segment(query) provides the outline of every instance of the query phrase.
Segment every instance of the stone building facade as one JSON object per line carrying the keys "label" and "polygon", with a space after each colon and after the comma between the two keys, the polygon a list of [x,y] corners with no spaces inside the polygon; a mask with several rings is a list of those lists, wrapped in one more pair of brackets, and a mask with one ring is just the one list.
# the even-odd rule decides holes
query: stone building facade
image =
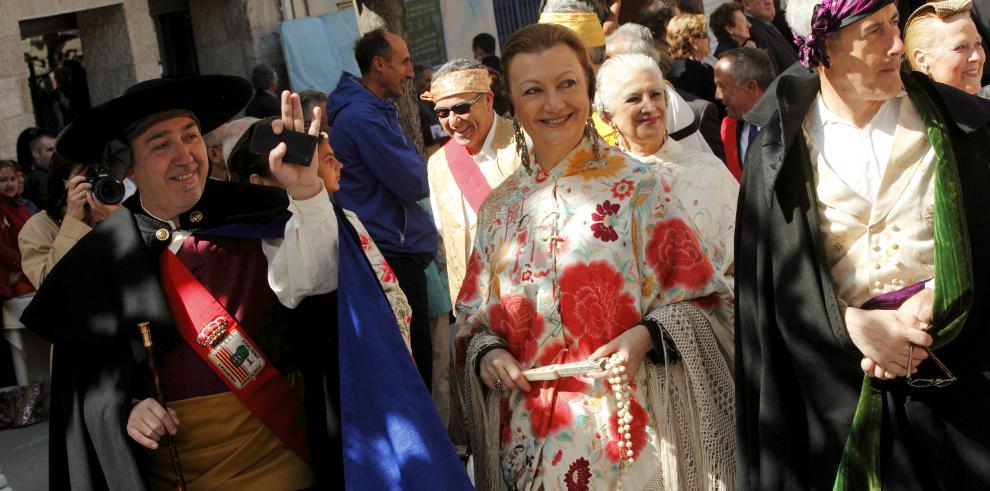
{"label": "stone building facade", "polygon": [[57,17],[73,16],[84,54],[91,103],[95,105],[114,97],[134,83],[162,75],[162,50],[171,49],[162,40],[155,17],[162,12],[188,9],[198,74],[228,74],[249,77],[252,67],[262,62],[278,68],[283,64],[278,32],[286,2],[281,0],[4,0],[0,2],[0,95],[0,158],[14,158],[16,137],[25,128],[36,124],[28,81],[29,73],[24,57],[25,25]]}

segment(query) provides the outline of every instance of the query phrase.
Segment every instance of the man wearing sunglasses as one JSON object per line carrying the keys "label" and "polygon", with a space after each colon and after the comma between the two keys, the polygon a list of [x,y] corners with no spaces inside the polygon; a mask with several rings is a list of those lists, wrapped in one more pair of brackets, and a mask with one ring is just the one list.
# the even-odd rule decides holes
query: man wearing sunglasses
{"label": "man wearing sunglasses", "polygon": [[[429,90],[420,97],[435,103],[434,111],[444,131],[451,137],[445,145],[431,156],[428,163],[431,205],[441,240],[440,250],[445,259],[451,303],[455,303],[457,295],[464,278],[475,235],[478,209],[488,194],[519,166],[511,121],[496,115],[493,106],[494,95],[491,89],[492,73],[477,60],[457,59],[444,64],[435,74]],[[439,325],[433,330],[434,363],[442,366],[445,375],[450,362],[449,333],[447,326]],[[443,398],[434,393],[442,417],[446,417]]]}
{"label": "man wearing sunglasses", "polygon": [[474,240],[478,208],[487,195],[519,166],[511,121],[496,115],[493,108],[493,94],[491,90],[491,72],[477,60],[455,59],[441,66],[435,74],[429,91],[420,97],[435,102],[434,111],[443,129],[452,139],[430,157],[428,164],[432,209],[441,238],[446,261],[451,301],[455,301],[466,271],[466,266]]}

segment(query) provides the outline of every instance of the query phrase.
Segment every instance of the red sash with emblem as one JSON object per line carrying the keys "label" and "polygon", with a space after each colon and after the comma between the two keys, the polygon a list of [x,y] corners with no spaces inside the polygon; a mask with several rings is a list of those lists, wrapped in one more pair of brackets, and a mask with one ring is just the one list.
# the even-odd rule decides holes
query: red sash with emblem
{"label": "red sash with emblem", "polygon": [[450,139],[443,147],[449,168],[462,194],[477,215],[481,205],[492,189],[477,163],[467,151],[465,147]]}
{"label": "red sash with emblem", "polygon": [[183,339],[213,370],[248,410],[266,426],[285,445],[307,461],[306,429],[300,399],[239,324],[193,275],[171,251],[165,251],[161,256],[160,264],[164,292],[178,329]]}

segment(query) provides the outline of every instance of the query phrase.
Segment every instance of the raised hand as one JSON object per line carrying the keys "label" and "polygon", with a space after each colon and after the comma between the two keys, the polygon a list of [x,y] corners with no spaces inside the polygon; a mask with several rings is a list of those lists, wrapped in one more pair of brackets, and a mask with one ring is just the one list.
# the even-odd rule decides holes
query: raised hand
{"label": "raised hand", "polygon": [[[272,174],[285,188],[291,197],[296,200],[303,200],[308,199],[323,191],[323,184],[318,175],[319,165],[317,153],[315,148],[309,167],[286,163],[282,160],[286,153],[287,147],[285,143],[280,143],[269,153],[269,163]],[[314,117],[309,129],[305,129],[304,116],[299,95],[288,91],[283,91],[281,97],[281,119],[277,119],[272,122],[272,128],[275,135],[280,135],[285,128],[301,132],[307,131],[308,135],[319,136],[319,127],[322,116],[319,106],[313,108]]]}

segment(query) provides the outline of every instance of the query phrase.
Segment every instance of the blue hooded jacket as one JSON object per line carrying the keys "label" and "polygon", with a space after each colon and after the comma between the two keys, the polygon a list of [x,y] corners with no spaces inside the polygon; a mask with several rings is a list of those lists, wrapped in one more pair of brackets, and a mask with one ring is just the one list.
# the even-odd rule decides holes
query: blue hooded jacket
{"label": "blue hooded jacket", "polygon": [[378,97],[360,83],[360,79],[349,73],[344,72],[335,90],[330,94],[327,104],[328,122],[333,127],[329,141],[338,159],[342,162],[341,189],[333,195],[339,205],[356,213],[384,255],[408,255],[431,259],[435,256],[438,243],[438,234],[431,217],[417,202],[430,195],[426,162],[405,136],[399,124],[397,109],[392,102]]}

